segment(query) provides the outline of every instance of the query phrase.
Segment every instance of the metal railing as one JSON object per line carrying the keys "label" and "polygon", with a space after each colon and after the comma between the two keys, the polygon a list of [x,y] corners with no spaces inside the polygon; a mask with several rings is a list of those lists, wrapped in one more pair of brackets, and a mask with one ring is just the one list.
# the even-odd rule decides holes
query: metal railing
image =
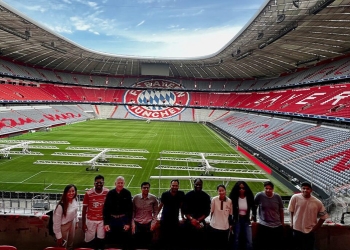
{"label": "metal railing", "polygon": [[[0,191],[0,214],[16,214],[33,215],[37,215],[46,214],[50,210],[55,208],[57,204],[60,199],[62,194],[42,193],[24,192],[20,192]],[[81,214],[83,195],[78,195],[78,200],[80,204],[79,211]]]}

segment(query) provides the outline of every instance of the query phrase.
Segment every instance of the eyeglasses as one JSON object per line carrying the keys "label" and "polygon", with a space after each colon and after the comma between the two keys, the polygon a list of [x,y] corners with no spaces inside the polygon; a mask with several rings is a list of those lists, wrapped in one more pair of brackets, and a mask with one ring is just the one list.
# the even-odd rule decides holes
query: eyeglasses
{"label": "eyeglasses", "polygon": [[96,185],[100,184],[101,185],[105,184],[104,183],[103,181],[98,181],[100,182],[95,182]]}
{"label": "eyeglasses", "polygon": [[150,187],[142,187],[142,189],[150,189]]}

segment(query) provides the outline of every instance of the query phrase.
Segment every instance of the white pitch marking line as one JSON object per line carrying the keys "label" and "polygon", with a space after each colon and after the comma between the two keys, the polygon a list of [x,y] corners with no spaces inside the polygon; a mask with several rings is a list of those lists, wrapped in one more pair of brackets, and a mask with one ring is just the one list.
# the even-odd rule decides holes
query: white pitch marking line
{"label": "white pitch marking line", "polygon": [[132,175],[132,177],[130,181],[127,186],[128,188],[131,183],[135,175]]}
{"label": "white pitch marking line", "polygon": [[44,190],[50,189],[48,188],[54,184],[51,184],[44,188]]}
{"label": "white pitch marking line", "polygon": [[19,183],[22,183],[28,180],[37,175],[43,173],[41,171],[29,177],[21,182]]}

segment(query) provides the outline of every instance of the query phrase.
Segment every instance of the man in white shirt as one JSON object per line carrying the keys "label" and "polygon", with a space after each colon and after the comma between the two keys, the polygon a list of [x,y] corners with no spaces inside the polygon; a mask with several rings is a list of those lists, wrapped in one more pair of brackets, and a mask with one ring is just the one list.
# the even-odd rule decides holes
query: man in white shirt
{"label": "man in white shirt", "polygon": [[301,183],[301,193],[293,195],[289,203],[288,209],[290,213],[291,217],[291,227],[293,230],[293,241],[295,245],[295,249],[302,250],[313,250],[314,246],[315,238],[314,234],[317,229],[321,227],[324,222],[328,217],[326,210],[321,201],[311,195],[312,191],[312,184],[306,181]]}

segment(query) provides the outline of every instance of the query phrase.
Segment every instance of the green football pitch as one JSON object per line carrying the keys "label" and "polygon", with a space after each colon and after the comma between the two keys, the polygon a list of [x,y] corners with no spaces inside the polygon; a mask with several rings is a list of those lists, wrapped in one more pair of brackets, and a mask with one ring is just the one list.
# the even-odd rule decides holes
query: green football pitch
{"label": "green football pitch", "polygon": [[[207,160],[223,160],[247,162],[248,160],[241,155],[227,142],[205,125],[197,123],[153,121],[149,123],[136,120],[91,120],[89,121],[54,128],[50,131],[30,133],[10,138],[12,140],[55,141],[66,141],[70,144],[50,144],[58,149],[51,149],[29,148],[30,152],[39,152],[44,155],[21,155],[11,154],[11,159],[0,159],[0,191],[16,191],[50,193],[61,193],[66,185],[72,183],[76,185],[79,193],[83,194],[85,189],[93,186],[94,177],[99,174],[105,176],[105,186],[111,189],[114,185],[115,178],[120,175],[125,177],[125,187],[129,189],[133,195],[140,192],[140,184],[144,181],[151,181],[151,192],[157,196],[169,188],[170,180],[149,179],[150,176],[198,176],[204,171],[175,170],[155,169],[160,165],[191,167],[198,167],[199,162],[192,162],[191,159],[200,159],[199,155],[189,155],[189,152],[212,153],[218,156],[207,156]],[[101,166],[98,171],[86,171],[87,166],[77,165],[35,164],[38,160],[55,161],[72,161],[77,162],[88,161],[100,152],[92,148],[106,148],[119,150],[106,152],[106,156],[115,156],[108,159],[110,163],[139,165],[141,168],[130,168],[115,166]],[[292,192],[266,174],[251,174],[223,173],[215,172],[213,176],[226,176],[252,178],[269,178],[276,184],[275,191],[282,195],[290,195]],[[259,168],[251,163],[236,164],[217,163],[213,165],[218,168],[229,168],[258,170]],[[220,181],[212,181],[206,180],[202,188],[212,196],[216,195],[216,186],[224,183]],[[188,191],[193,188],[191,180],[180,180],[180,190]],[[247,182],[254,193],[263,190],[262,182]],[[57,153],[73,153],[75,156],[67,156],[57,155]],[[232,180],[227,187],[228,193],[234,184]],[[0,142],[3,147],[10,144],[3,141],[9,139],[4,139]],[[235,157],[229,158],[222,156],[226,154],[235,155]],[[77,156],[78,153],[93,155],[91,156]],[[72,147],[84,147],[84,149],[72,150]],[[185,161],[180,161],[184,158],[190,159]],[[171,154],[163,153],[170,150]],[[35,146],[44,145],[35,143]],[[22,149],[12,149],[18,151]],[[164,157],[169,157],[165,161]],[[174,151],[180,151],[175,154]]]}

